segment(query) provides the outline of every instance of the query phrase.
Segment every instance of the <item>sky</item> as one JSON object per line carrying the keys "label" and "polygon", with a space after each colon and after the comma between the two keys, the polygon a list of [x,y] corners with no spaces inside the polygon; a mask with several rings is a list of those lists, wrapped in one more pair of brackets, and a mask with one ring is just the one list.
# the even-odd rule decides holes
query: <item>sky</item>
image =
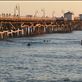
{"label": "sky", "polygon": [[81,12],[82,14],[82,2],[80,1],[0,1],[0,14],[3,13],[9,13],[13,14],[14,13],[14,9],[17,4],[21,5],[20,6],[21,15],[24,16],[28,15],[29,14],[34,15],[35,11],[39,10],[38,11],[37,17],[38,16],[42,16],[43,14],[41,10],[42,9],[46,10],[45,11],[46,16],[52,16],[52,12],[55,11],[54,17],[55,16],[62,16],[64,12],[71,11],[74,13],[74,16],[78,16]]}

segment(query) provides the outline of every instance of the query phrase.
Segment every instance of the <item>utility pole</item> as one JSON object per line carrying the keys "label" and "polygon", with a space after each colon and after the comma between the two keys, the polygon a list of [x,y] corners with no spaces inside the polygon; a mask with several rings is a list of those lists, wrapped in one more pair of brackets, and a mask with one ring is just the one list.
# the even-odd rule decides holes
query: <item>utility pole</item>
{"label": "utility pole", "polygon": [[16,6],[14,9],[14,16],[16,16],[20,17],[20,7],[21,6],[17,5]]}
{"label": "utility pole", "polygon": [[39,10],[36,10],[34,16],[35,17],[37,17],[38,11]]}
{"label": "utility pole", "polygon": [[55,11],[53,11],[52,14],[52,18],[54,18]]}

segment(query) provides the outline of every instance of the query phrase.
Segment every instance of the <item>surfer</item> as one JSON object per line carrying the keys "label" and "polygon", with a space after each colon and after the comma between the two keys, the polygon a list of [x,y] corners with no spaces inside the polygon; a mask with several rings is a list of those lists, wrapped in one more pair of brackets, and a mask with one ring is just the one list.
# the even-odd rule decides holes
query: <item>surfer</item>
{"label": "surfer", "polygon": [[32,44],[28,43],[27,46],[30,46]]}

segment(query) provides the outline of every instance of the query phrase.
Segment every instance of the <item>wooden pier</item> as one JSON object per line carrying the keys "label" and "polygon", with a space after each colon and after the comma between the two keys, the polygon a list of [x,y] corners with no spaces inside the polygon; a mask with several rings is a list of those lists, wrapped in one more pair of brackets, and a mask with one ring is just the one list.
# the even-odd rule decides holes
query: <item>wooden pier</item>
{"label": "wooden pier", "polygon": [[34,17],[0,17],[0,39],[6,39],[12,37],[10,38],[17,37],[25,37],[39,35],[49,33],[66,33],[74,31],[72,30],[78,30],[76,29],[81,30],[82,28],[82,22],[78,21],[80,22],[72,21],[57,20],[54,20],[51,18]]}

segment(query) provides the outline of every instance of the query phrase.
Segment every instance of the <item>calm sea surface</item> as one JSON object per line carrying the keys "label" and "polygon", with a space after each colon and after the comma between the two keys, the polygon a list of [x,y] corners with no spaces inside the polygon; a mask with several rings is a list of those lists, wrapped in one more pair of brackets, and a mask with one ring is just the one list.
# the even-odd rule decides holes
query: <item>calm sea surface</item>
{"label": "calm sea surface", "polygon": [[[17,38],[10,39],[6,41],[0,41],[0,82],[82,82],[82,47],[81,43],[82,35],[82,31],[76,31],[72,33],[62,34],[57,33],[53,34],[47,34],[35,37],[31,37]],[[28,46],[28,43],[30,43],[30,46]]]}

